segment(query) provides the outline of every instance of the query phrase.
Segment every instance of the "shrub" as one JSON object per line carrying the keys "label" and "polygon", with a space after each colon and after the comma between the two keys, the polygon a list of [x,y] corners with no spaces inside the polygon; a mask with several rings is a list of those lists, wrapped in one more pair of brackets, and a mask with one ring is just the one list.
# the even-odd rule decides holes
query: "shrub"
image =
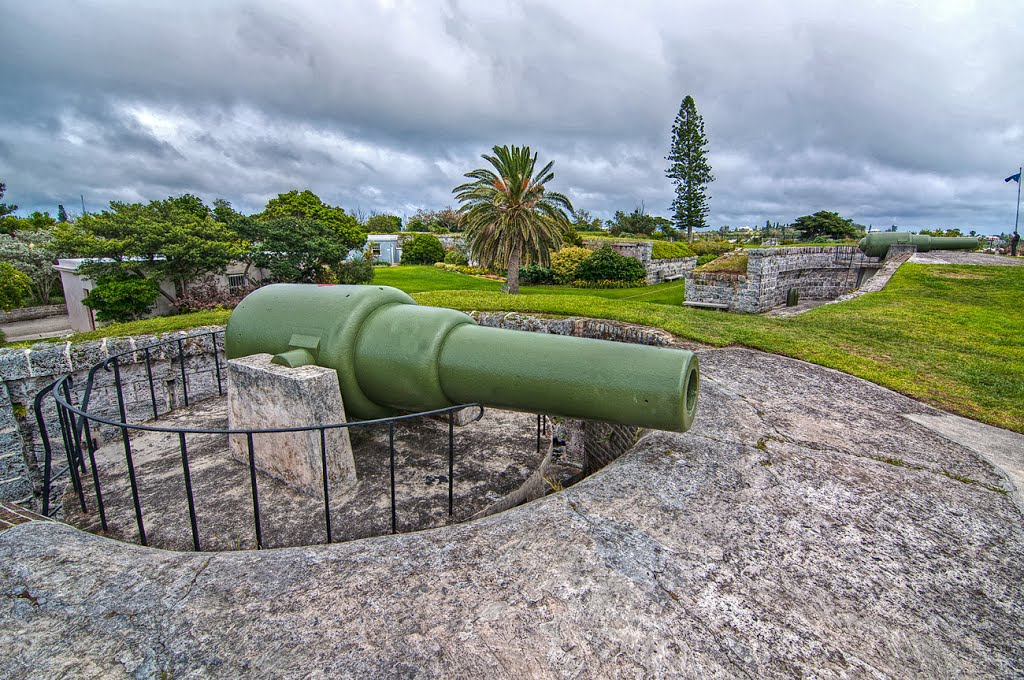
{"label": "shrub", "polygon": [[466,266],[469,264],[467,256],[462,252],[455,248],[451,248],[446,251],[443,261],[447,264],[450,264],[460,266]]}
{"label": "shrub", "polygon": [[652,249],[652,259],[682,258],[695,256],[695,254],[686,243],[676,242],[654,241]]}
{"label": "shrub", "polygon": [[30,277],[7,262],[0,262],[0,309],[9,310],[18,306],[31,293],[32,282]]}
{"label": "shrub", "polygon": [[373,281],[374,273],[373,264],[362,257],[342,262],[333,267],[333,271],[335,275],[336,282],[340,284],[367,284]]}
{"label": "shrub", "polygon": [[102,321],[124,322],[134,320],[148,313],[159,295],[159,285],[155,280],[131,274],[120,272],[99,277],[94,288],[82,302],[96,312],[96,319]]}
{"label": "shrub", "polygon": [[520,282],[529,285],[541,285],[553,283],[553,274],[551,269],[535,264],[531,264],[526,267],[520,267],[519,272]]}
{"label": "shrub", "polygon": [[570,246],[563,248],[555,253],[551,257],[551,268],[554,281],[560,284],[566,284],[576,278],[576,272],[579,265],[585,260],[592,255],[592,251],[586,248]]}
{"label": "shrub", "polygon": [[714,260],[720,256],[710,253],[698,256],[697,263],[698,267],[702,266]]}
{"label": "shrub", "polygon": [[636,259],[618,254],[608,246],[604,246],[593,253],[578,266],[575,278],[580,280],[596,282],[601,281],[625,281],[634,282],[646,279],[646,271],[643,265]]}
{"label": "shrub", "polygon": [[747,270],[748,260],[748,253],[737,252],[721,256],[705,265],[699,267],[696,271],[741,274],[745,274]]}
{"label": "shrub", "polygon": [[445,259],[445,250],[438,238],[431,234],[417,234],[402,246],[401,264],[433,264]]}

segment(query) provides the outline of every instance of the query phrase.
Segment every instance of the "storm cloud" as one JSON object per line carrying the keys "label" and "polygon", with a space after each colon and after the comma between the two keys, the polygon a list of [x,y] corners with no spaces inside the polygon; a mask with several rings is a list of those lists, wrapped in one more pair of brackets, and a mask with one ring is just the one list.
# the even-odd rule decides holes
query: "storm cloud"
{"label": "storm cloud", "polygon": [[307,188],[350,211],[410,213],[453,204],[451,190],[494,144],[527,144],[555,163],[555,185],[576,205],[602,217],[643,205],[650,213],[668,215],[673,189],[664,175],[671,125],[683,96],[693,95],[705,120],[715,181],[711,186],[711,225],[756,225],[828,209],[873,226],[952,227],[995,233],[1012,227],[1017,186],[1003,183],[1024,158],[1024,92],[1019,53],[1024,17],[1017,2],[677,2],[386,2],[178,2],[160,7],[134,2],[5,2],[0,30],[0,178],[20,212],[78,207],[79,194],[93,211],[113,200],[149,200],[187,192],[226,200],[251,213],[279,192]]}

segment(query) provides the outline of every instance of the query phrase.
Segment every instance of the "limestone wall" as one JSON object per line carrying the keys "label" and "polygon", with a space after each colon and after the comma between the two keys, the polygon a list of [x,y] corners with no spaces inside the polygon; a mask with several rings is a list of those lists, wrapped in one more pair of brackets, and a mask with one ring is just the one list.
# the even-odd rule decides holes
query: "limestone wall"
{"label": "limestone wall", "polygon": [[880,267],[879,259],[865,256],[856,246],[821,247],[810,246],[786,248],[747,250],[748,266],[745,274],[710,273],[694,272],[686,278],[686,301],[728,305],[731,311],[755,313],[763,312],[785,303],[788,291],[794,287],[803,299],[831,300],[857,289],[863,280]]}
{"label": "limestone wall", "polygon": [[[89,369],[110,357],[126,351],[131,353],[119,359],[124,396],[129,421],[142,421],[152,417],[152,405],[144,353],[137,350],[164,340],[183,338],[185,374],[190,400],[197,401],[218,392],[211,332],[220,328],[198,328],[190,331],[168,334],[159,339],[154,336],[111,338],[81,343],[38,343],[30,349],[0,348],[0,500],[14,501],[37,511],[41,506],[44,449],[33,410],[33,401],[38,391],[63,375],[71,374],[74,384],[72,399],[76,406],[80,404]],[[176,341],[150,352],[155,397],[160,414],[183,402],[181,367]],[[118,411],[113,372],[101,370],[96,373],[89,412],[118,420]],[[58,419],[51,399],[44,399],[44,413],[48,435],[55,444],[54,471],[66,468]],[[121,435],[117,428],[93,427],[92,435],[102,442]],[[222,379],[226,390],[225,365],[221,362]],[[222,348],[222,337],[217,337],[218,348]]]}
{"label": "limestone wall", "polygon": [[68,313],[66,305],[62,304],[38,306],[12,309],[6,312],[0,310],[0,324],[10,323],[31,320],[65,315]]}

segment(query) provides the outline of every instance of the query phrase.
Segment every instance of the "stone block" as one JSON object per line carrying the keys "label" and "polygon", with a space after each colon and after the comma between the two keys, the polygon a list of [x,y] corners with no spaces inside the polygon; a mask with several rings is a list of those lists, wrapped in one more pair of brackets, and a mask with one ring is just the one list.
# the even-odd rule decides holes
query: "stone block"
{"label": "stone block", "polygon": [[68,352],[69,343],[40,343],[34,345],[28,356],[31,372],[34,377],[52,376],[56,377],[71,372],[71,364]]}
{"label": "stone block", "polygon": [[18,380],[30,377],[30,373],[27,350],[21,349],[10,349],[0,348],[0,381],[7,381]]}
{"label": "stone block", "polygon": [[[230,429],[269,429],[279,427],[296,427],[346,422],[336,371],[318,366],[289,368],[272,364],[270,354],[258,354],[228,361],[228,421]],[[322,498],[323,492],[320,434],[318,430],[253,435],[254,460],[257,469],[308,495]],[[354,461],[347,428],[326,430],[327,469],[332,495],[356,482]],[[246,435],[230,435],[229,456],[248,465],[249,459]]]}

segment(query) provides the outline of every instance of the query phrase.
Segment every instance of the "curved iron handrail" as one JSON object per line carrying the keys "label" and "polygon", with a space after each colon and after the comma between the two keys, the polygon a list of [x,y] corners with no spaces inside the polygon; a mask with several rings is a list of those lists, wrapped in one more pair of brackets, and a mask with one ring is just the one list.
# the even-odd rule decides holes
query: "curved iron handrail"
{"label": "curved iron handrail", "polygon": [[[120,358],[130,354],[144,352],[150,396],[154,418],[160,417],[155,394],[151,350],[170,344],[177,344],[185,406],[189,404],[185,362],[184,343],[193,338],[211,337],[217,377],[218,395],[224,395],[216,337],[225,331],[220,330],[157,342],[142,348],[120,352],[90,367],[80,405],[75,407],[71,395],[73,376],[67,375],[42,388],[35,398],[36,418],[44,448],[44,514],[49,514],[49,499],[54,476],[52,472],[52,449],[42,411],[42,401],[48,393],[53,398],[59,420],[72,483],[83,512],[87,511],[82,475],[86,473],[87,454],[102,530],[107,531],[107,521],[90,422],[120,429],[128,471],[140,544],[147,545],[145,526],[132,454],[129,430],[178,434],[194,550],[201,550],[188,454],[187,435],[246,435],[257,549],[263,548],[258,488],[252,435],[293,432],[319,432],[320,440],[326,537],[327,544],[332,542],[329,480],[327,475],[326,432],[330,430],[388,425],[389,433],[391,515],[392,533],[397,533],[394,430],[396,423],[440,415],[448,415],[448,514],[453,517],[454,475],[454,412],[475,407],[479,410],[469,422],[481,420],[485,408],[480,404],[467,404],[370,420],[289,427],[240,429],[214,428],[165,427],[128,422],[120,370]],[[88,412],[97,372],[101,369],[114,374],[119,421]],[[84,433],[86,442],[84,452],[81,442]],[[538,415],[538,450],[539,446],[540,419]]]}

